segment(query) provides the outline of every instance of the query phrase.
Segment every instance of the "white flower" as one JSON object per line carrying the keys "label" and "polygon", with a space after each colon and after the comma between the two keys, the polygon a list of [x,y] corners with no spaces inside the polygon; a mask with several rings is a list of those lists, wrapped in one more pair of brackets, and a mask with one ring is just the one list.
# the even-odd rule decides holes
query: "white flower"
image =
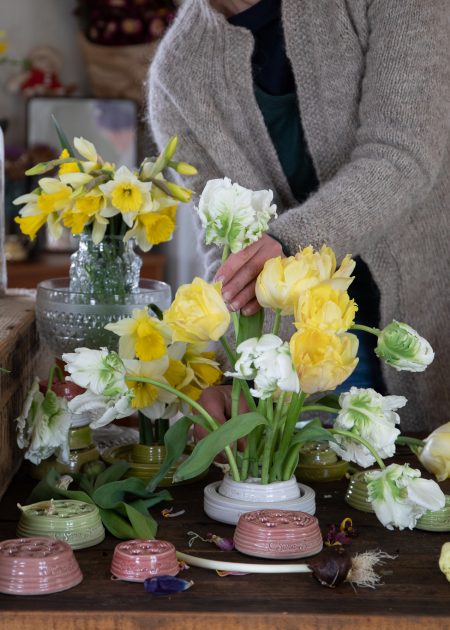
{"label": "white flower", "polygon": [[[341,409],[335,420],[334,428],[347,431],[368,441],[382,458],[391,457],[395,452],[395,441],[401,431],[394,426],[400,422],[400,416],[394,411],[404,406],[408,400],[402,396],[383,396],[372,389],[360,389],[353,386],[350,391],[340,395],[339,402]],[[340,457],[347,461],[353,461],[363,467],[367,467],[374,463],[375,459],[365,446],[349,437],[335,435],[336,443],[330,443],[330,445]]]}
{"label": "white flower", "polygon": [[74,413],[81,413],[90,412],[95,418],[90,424],[91,428],[96,429],[111,423],[113,420],[128,417],[136,410],[132,408],[131,403],[133,396],[133,391],[129,390],[125,393],[110,397],[107,397],[88,390],[87,391],[69,401],[68,408]]}
{"label": "white flower", "polygon": [[72,375],[66,379],[74,382],[84,388],[88,388],[95,394],[103,395],[106,397],[113,397],[119,394],[127,394],[128,388],[125,382],[125,375],[126,371],[122,361],[116,352],[109,352],[105,347],[98,350],[94,350],[86,348],[77,348],[74,353],[69,353],[63,354],[62,358],[66,364],[66,370]]}
{"label": "white flower", "polygon": [[393,367],[398,371],[404,370],[414,372],[422,372],[434,360],[434,352],[429,342],[418,334],[413,328],[406,324],[394,320],[382,330],[378,337],[377,347],[374,352],[389,365]]}
{"label": "white flower", "polygon": [[420,478],[420,470],[411,469],[408,464],[401,466],[397,464],[392,464],[383,470],[367,472],[365,476],[368,482],[368,496],[377,517],[384,526],[391,530],[395,527],[402,529],[406,528],[413,529],[418,519],[426,512],[440,510],[445,504],[445,495],[435,481]]}
{"label": "white flower", "polygon": [[220,246],[228,246],[232,252],[238,252],[253,242],[259,239],[263,232],[267,231],[269,219],[276,216],[276,206],[272,204],[273,194],[271,190],[252,191],[232,182],[229,178],[208,181],[201,195],[197,209],[202,225],[205,229],[205,242],[209,244],[213,243]]}
{"label": "white flower", "polygon": [[24,404],[21,415],[15,420],[17,424],[17,442],[20,448],[27,448],[25,458],[36,464],[56,453],[59,461],[69,463],[68,435],[71,419],[71,415],[67,408],[67,402],[65,398],[59,397],[49,389],[44,396],[39,390],[39,379],[35,378]]}
{"label": "white flower", "polygon": [[254,387],[251,391],[252,395],[264,399],[274,394],[277,389],[290,392],[298,392],[300,388],[298,376],[293,365],[288,342],[284,342],[274,334],[266,334],[259,338],[247,339],[238,346],[237,351],[241,355],[235,365],[236,372],[232,373],[229,372],[225,375],[247,380],[254,379]]}

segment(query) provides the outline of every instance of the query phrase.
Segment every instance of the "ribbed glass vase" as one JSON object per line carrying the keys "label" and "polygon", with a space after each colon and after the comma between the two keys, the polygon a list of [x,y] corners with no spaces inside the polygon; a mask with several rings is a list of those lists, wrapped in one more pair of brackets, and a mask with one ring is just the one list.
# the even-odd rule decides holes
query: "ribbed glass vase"
{"label": "ribbed glass vase", "polygon": [[105,236],[99,244],[94,243],[90,234],[82,234],[80,237],[78,250],[72,254],[69,274],[70,278],[70,291],[96,296],[97,301],[101,300],[105,304],[138,291],[142,261],[140,257],[134,252],[134,243],[131,239],[125,243],[122,236]]}

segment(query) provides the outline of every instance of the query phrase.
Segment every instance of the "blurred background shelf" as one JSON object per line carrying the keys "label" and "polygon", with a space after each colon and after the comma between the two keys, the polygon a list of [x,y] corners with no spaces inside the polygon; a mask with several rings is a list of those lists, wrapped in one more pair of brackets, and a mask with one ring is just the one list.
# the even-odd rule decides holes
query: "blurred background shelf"
{"label": "blurred background shelf", "polygon": [[[29,260],[22,262],[7,262],[7,273],[8,277],[7,286],[10,288],[35,288],[38,283],[49,278],[65,277],[69,276],[70,255],[66,253],[52,253],[44,252]],[[164,254],[151,253],[141,255],[143,262],[141,273],[141,278],[148,278],[156,280],[164,280],[164,274],[165,258]]]}

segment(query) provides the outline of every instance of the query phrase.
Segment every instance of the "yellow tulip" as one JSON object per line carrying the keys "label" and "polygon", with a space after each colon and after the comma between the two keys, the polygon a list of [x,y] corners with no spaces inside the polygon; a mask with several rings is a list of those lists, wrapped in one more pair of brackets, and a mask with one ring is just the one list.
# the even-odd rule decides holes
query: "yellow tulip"
{"label": "yellow tulip", "polygon": [[434,430],[425,440],[425,446],[418,455],[419,459],[425,468],[430,472],[435,475],[439,482],[443,481],[450,476],[450,421]]}
{"label": "yellow tulip", "polygon": [[260,305],[264,308],[280,309],[282,315],[289,315],[294,313],[294,306],[301,292],[306,290],[318,283],[320,278],[315,270],[306,267],[302,262],[292,256],[287,258],[283,258],[279,257],[267,260],[262,270],[257,279],[255,290],[257,299]]}
{"label": "yellow tulip", "polygon": [[345,291],[333,289],[329,284],[325,283],[317,286],[308,291],[301,294],[294,310],[295,316],[295,325],[297,329],[302,329],[306,327],[310,327],[318,329],[324,332],[340,334],[348,330],[354,322],[355,315],[358,307],[354,301],[350,299],[348,293]]}
{"label": "yellow tulip", "polygon": [[290,349],[294,365],[299,377],[302,391],[308,394],[335,389],[339,385],[352,373],[358,362],[356,355],[358,348],[358,340],[355,335],[347,333],[341,335],[329,334],[316,329],[308,328],[293,335],[290,341]]}
{"label": "yellow tulip", "polygon": [[336,289],[346,290],[354,279],[351,275],[355,267],[355,262],[350,255],[346,255],[343,260],[339,269],[336,269],[336,259],[333,249],[323,244],[319,252],[315,252],[312,246],[308,246],[301,250],[295,255],[295,259],[303,265],[305,269],[305,275],[316,276],[317,280],[316,284],[323,282],[328,282]]}
{"label": "yellow tulip", "polygon": [[173,335],[173,340],[194,343],[206,341],[216,341],[227,331],[230,321],[230,316],[221,294],[221,283],[208,284],[200,278],[195,278],[191,284],[183,285],[179,288],[172,304],[164,315],[164,320],[171,328]]}

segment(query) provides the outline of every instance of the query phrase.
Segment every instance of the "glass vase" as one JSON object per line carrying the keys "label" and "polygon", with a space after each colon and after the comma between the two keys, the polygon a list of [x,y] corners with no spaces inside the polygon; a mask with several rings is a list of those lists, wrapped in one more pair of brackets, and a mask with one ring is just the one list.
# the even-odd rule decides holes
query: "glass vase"
{"label": "glass vase", "polygon": [[125,243],[122,236],[105,236],[99,244],[94,243],[90,234],[81,234],[79,242],[78,250],[72,254],[69,274],[70,280],[70,291],[79,292],[85,295],[92,295],[105,304],[127,296],[138,291],[142,261],[134,250],[134,243],[131,239]]}

